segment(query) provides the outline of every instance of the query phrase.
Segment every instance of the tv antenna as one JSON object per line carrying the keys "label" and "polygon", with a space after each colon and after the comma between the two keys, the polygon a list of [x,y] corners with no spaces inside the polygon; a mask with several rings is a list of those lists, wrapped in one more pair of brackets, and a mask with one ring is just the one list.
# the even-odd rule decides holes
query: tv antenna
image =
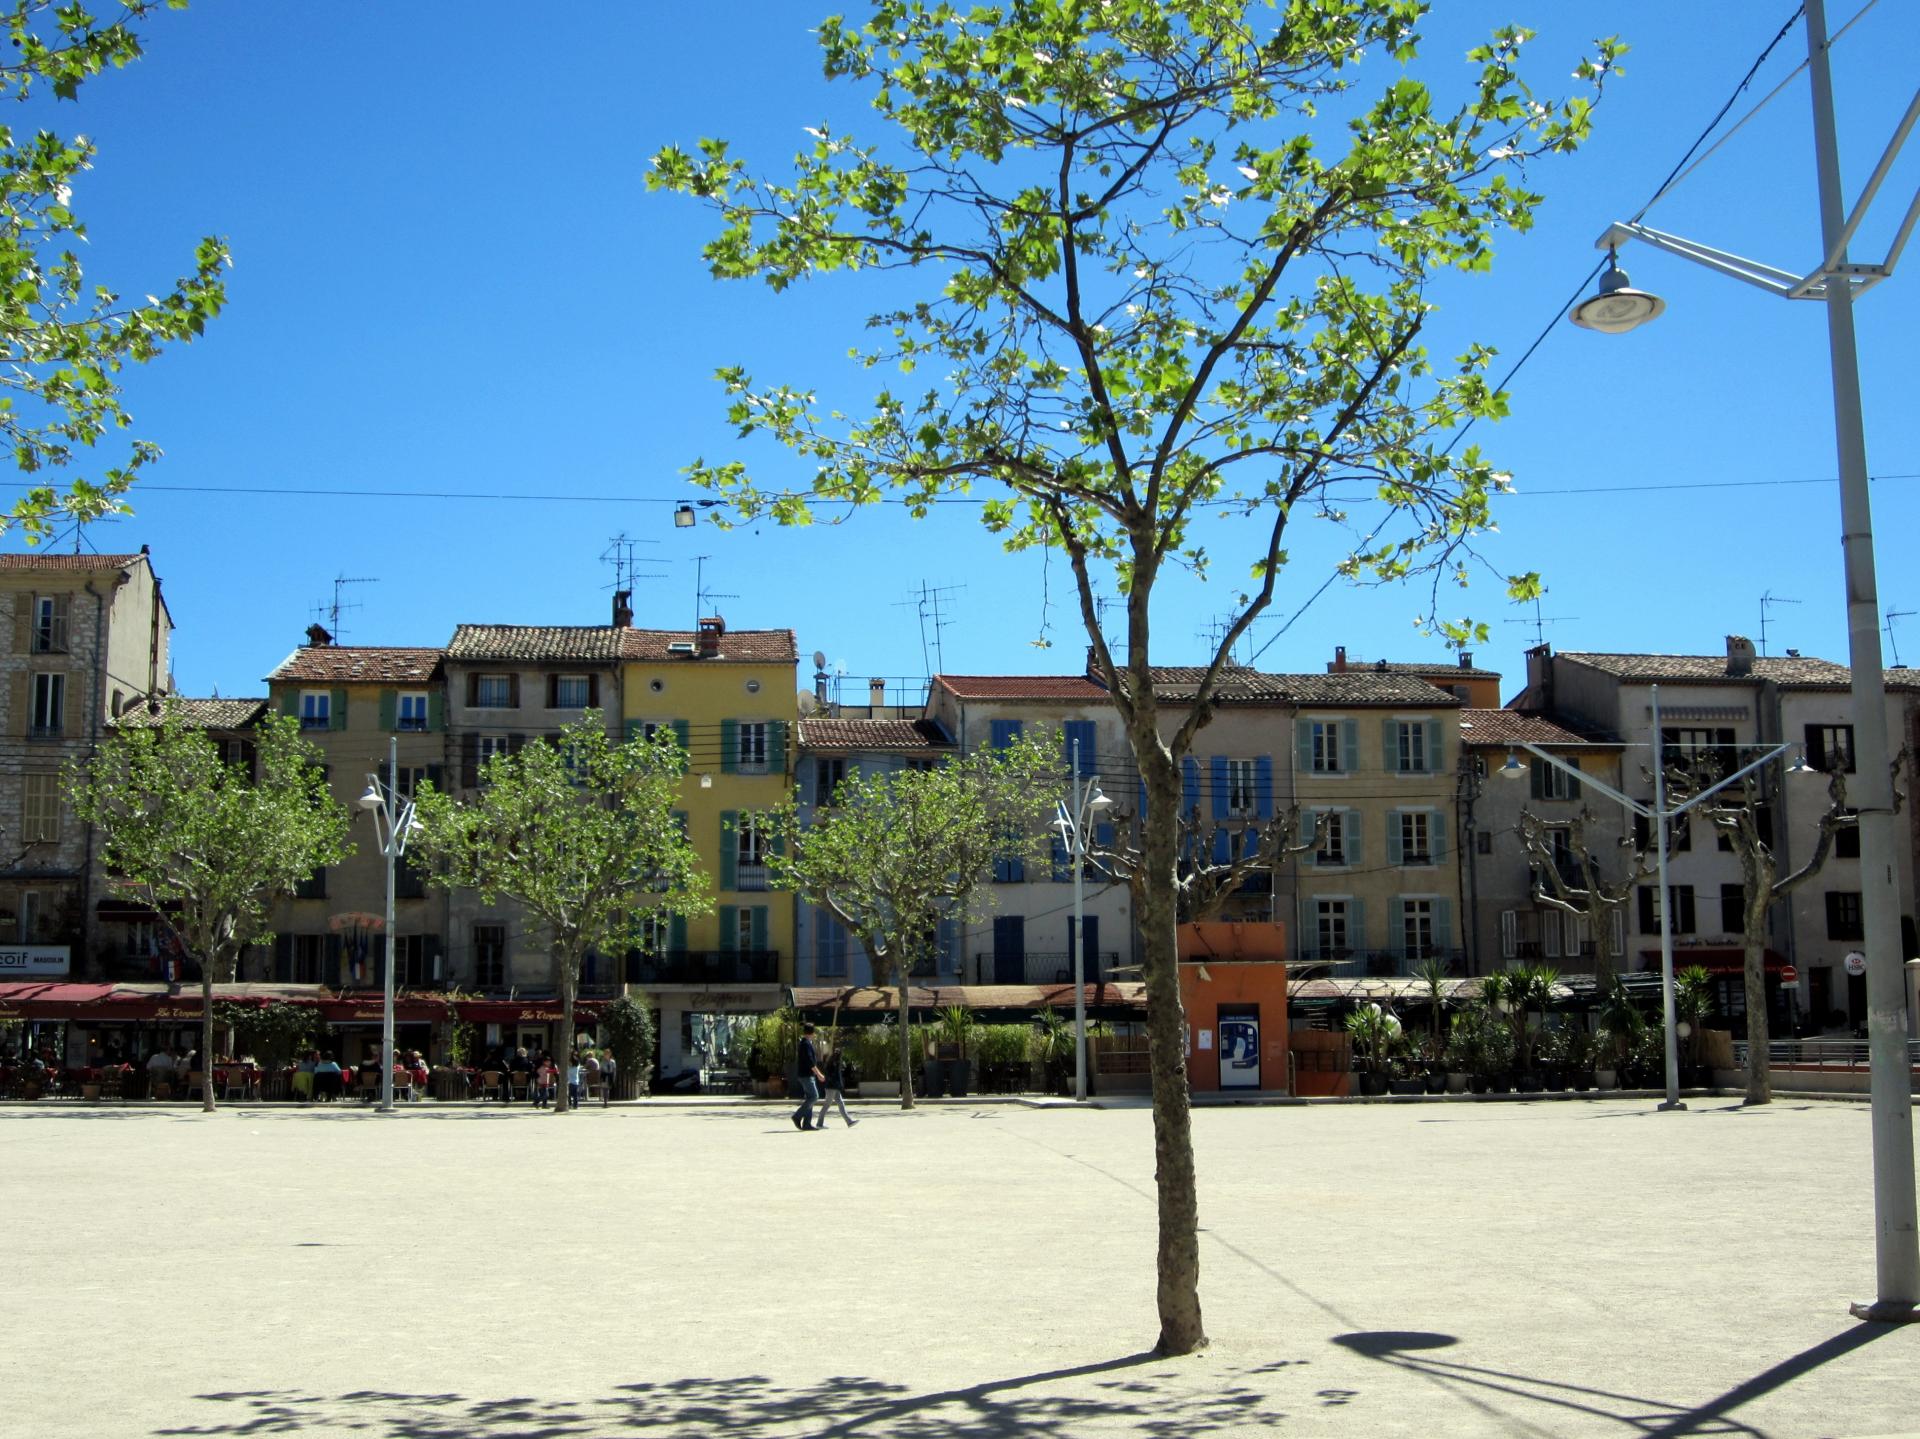
{"label": "tv antenna", "polygon": [[923,679],[945,670],[942,633],[951,622],[943,612],[943,598],[964,591],[964,585],[934,586],[923,580],[917,591],[910,591],[907,600],[896,602],[895,607],[910,605],[916,607],[923,658]]}
{"label": "tv antenna", "polygon": [[614,579],[611,585],[602,587],[620,591],[630,591],[635,580],[642,578],[662,578],[659,572],[641,574],[638,569],[639,563],[633,551],[638,543],[657,544],[655,540],[636,541],[623,532],[610,538],[608,548],[600,555],[600,561],[614,569]]}
{"label": "tv antenna", "polygon": [[348,577],[338,574],[333,582],[333,595],[331,603],[324,601],[316,602],[313,608],[315,620],[325,619],[329,630],[336,641],[342,637],[341,614],[359,610],[363,607],[360,603],[343,600],[343,592],[347,586],[379,583],[378,577]]}
{"label": "tv antenna", "polygon": [[694,557],[696,568],[696,605],[695,626],[697,630],[700,621],[709,611],[713,600],[724,598],[738,598],[738,594],[714,592],[704,588],[704,562],[714,556],[708,555],[699,555]]}
{"label": "tv antenna", "polygon": [[1884,629],[1892,652],[1892,667],[1902,667],[1898,654],[1894,620],[1899,618],[1912,616],[1917,612],[1890,610],[1886,612]]}
{"label": "tv antenna", "polygon": [[1782,605],[1799,605],[1801,601],[1790,598],[1776,597],[1770,590],[1760,595],[1760,607],[1761,617],[1759,641],[1759,653],[1763,658],[1767,653],[1767,637],[1768,615],[1770,607]]}
{"label": "tv antenna", "polygon": [[1529,625],[1534,626],[1536,633],[1536,645],[1545,644],[1544,631],[1546,626],[1556,623],[1577,620],[1579,616],[1544,616],[1541,612],[1540,596],[1536,595],[1532,601],[1534,613],[1532,618],[1509,618],[1502,623]]}

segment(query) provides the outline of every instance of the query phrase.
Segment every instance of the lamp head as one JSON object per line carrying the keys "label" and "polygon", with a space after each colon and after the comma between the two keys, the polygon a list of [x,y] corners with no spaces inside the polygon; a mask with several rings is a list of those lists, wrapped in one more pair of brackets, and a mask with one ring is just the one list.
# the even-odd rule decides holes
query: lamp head
{"label": "lamp head", "polygon": [[1632,288],[1627,273],[1618,267],[1616,254],[1610,250],[1608,268],[1601,276],[1598,293],[1577,303],[1569,313],[1569,319],[1578,326],[1602,333],[1613,334],[1624,333],[1656,318],[1665,311],[1665,301],[1654,294]]}
{"label": "lamp head", "polygon": [[1093,793],[1088,797],[1086,804],[1089,809],[1111,808],[1114,802],[1111,798],[1105,795],[1103,791],[1096,787]]}
{"label": "lamp head", "polygon": [[383,809],[385,802],[377,783],[370,781],[366,789],[357,802],[360,808],[371,812]]}
{"label": "lamp head", "polygon": [[1804,746],[1802,746],[1799,751],[1794,763],[1787,768],[1786,773],[1792,775],[1814,774],[1819,772],[1808,763]]}
{"label": "lamp head", "polygon": [[691,504],[680,504],[674,512],[674,523],[675,527],[683,528],[694,527],[697,519],[696,511]]}
{"label": "lamp head", "polygon": [[1509,779],[1516,779],[1522,777],[1527,771],[1527,767],[1520,762],[1516,751],[1510,749],[1506,761],[1500,768],[1499,772],[1502,777]]}

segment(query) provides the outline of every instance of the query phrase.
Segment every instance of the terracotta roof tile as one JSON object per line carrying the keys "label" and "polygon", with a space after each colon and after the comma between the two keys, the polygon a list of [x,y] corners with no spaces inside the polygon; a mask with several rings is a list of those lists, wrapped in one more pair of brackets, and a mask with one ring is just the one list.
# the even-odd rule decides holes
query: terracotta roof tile
{"label": "terracotta roof tile", "polygon": [[56,554],[36,552],[0,553],[0,571],[93,573],[122,570],[139,561],[148,560],[148,556],[141,554]]}
{"label": "terracotta roof tile", "polygon": [[972,699],[1103,702],[1108,699],[1107,691],[1082,675],[1059,676],[963,675],[941,674],[934,677],[933,683],[960,699]]}
{"label": "terracotta roof tile", "polygon": [[[1749,677],[1728,675],[1725,655],[1687,655],[1567,652],[1556,655],[1557,659],[1582,665],[1627,681],[1675,683],[1740,683],[1744,680],[1766,680],[1782,688],[1845,689],[1852,683],[1849,666],[1816,657],[1755,657]],[[1887,672],[1888,689],[1920,689],[1920,676],[1900,671]]]}
{"label": "terracotta roof tile", "polygon": [[1544,716],[1505,709],[1466,708],[1461,713],[1462,742],[1471,745],[1509,746],[1524,743],[1542,746],[1600,746],[1618,748],[1617,742],[1588,738],[1567,729]]}
{"label": "terracotta roof tile", "polygon": [[1429,664],[1382,661],[1368,661],[1349,658],[1346,671],[1334,671],[1329,661],[1329,673],[1367,671],[1379,673],[1404,674],[1424,677],[1448,676],[1500,680],[1502,673],[1442,660]]}
{"label": "terracotta roof tile", "polygon": [[[266,711],[268,701],[264,698],[193,698],[174,696],[168,698],[166,706],[178,713],[187,727],[205,730],[233,730],[246,728],[256,723]],[[137,702],[113,721],[120,728],[148,728],[160,725],[164,711]]]}
{"label": "terracotta roof tile", "polygon": [[459,624],[445,652],[447,659],[460,662],[517,660],[610,663],[620,658],[621,629],[611,626],[526,626],[479,624]]}
{"label": "terracotta roof tile", "polygon": [[380,684],[424,683],[438,676],[445,652],[437,648],[397,647],[301,646],[267,677],[270,682],[318,682]]}
{"label": "terracotta roof tile", "polygon": [[[718,654],[702,657],[697,652],[698,636],[697,632],[633,629],[620,630],[620,657],[630,661],[715,663],[720,662],[777,664],[798,662],[797,640],[792,629],[754,630],[725,630],[719,636]],[[671,649],[674,644],[697,646],[694,652]]]}
{"label": "terracotta roof tile", "polygon": [[[956,1005],[974,1009],[1031,1011],[1040,1008],[1070,1008],[1074,1001],[1075,989],[1070,983],[1051,985],[994,985],[910,986],[907,999],[911,1008],[930,1010]],[[841,988],[795,986],[789,991],[795,1008],[806,1011],[885,1012],[895,1009],[898,993],[893,987],[878,988],[870,986]],[[1089,983],[1085,988],[1086,1004],[1091,1008],[1124,1007],[1144,1010],[1146,1003],[1144,982]]]}
{"label": "terracotta roof tile", "polygon": [[953,743],[934,721],[922,719],[879,719],[831,717],[802,719],[799,724],[799,746],[805,750],[903,751],[953,747]]}
{"label": "terracotta roof tile", "polygon": [[[1222,671],[1214,693],[1221,704],[1301,705],[1351,707],[1451,707],[1461,701],[1412,674],[1355,670],[1336,673],[1266,673],[1234,666]],[[1178,702],[1191,700],[1205,671],[1200,667],[1155,667],[1152,672],[1157,696],[1162,700]]]}

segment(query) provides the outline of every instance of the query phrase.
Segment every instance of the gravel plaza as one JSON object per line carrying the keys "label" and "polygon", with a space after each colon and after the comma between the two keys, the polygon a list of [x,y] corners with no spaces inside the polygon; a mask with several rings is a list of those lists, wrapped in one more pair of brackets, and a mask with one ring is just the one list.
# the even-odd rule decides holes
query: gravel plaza
{"label": "gravel plaza", "polygon": [[867,1104],[856,1129],[796,1134],[780,1105],[652,1102],[566,1116],[458,1105],[401,1112],[31,1107],[0,1108],[0,1192],[17,1223],[5,1287],[0,1432],[25,1436],[352,1434],[427,1439],[652,1435],[985,1436],[1156,1435],[1876,1436],[1920,1432],[1920,1329],[1860,1325],[1845,1310],[1872,1287],[1867,1107],[1787,1099],[1757,1112],[1714,1098],[1672,1116],[1626,1100],[1199,1108],[1206,1354],[1173,1361],[1152,1358],[1152,1143],[1148,1111],[958,1101],[910,1113]]}

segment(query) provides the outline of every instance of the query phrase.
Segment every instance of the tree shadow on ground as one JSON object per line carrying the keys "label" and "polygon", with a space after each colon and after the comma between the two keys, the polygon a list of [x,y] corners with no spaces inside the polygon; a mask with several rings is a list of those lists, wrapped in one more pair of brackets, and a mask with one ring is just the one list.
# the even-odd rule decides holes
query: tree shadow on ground
{"label": "tree shadow on ground", "polygon": [[1146,1354],[930,1392],[875,1378],[843,1377],[790,1387],[758,1375],[627,1384],[593,1399],[479,1398],[453,1393],[352,1392],[329,1396],[290,1389],[201,1394],[197,1411],[152,1433],[168,1436],[299,1434],[376,1434],[401,1439],[624,1439],[628,1436],[802,1436],[823,1439],[1072,1439],[1094,1432],[1121,1432],[1171,1439],[1194,1435],[1256,1432],[1287,1420],[1267,1385],[1219,1375],[1224,1382],[1166,1382],[1176,1370],[1144,1373],[1145,1366],[1186,1364]]}
{"label": "tree shadow on ground", "polygon": [[1461,1362],[1440,1354],[1460,1342],[1451,1335],[1416,1331],[1372,1331],[1334,1335],[1333,1342],[1356,1353],[1439,1384],[1492,1414],[1536,1406],[1593,1421],[1585,1427],[1613,1428],[1650,1439],[1674,1439],[1698,1435],[1762,1437],[1765,1432],[1735,1418],[1732,1412],[1891,1332],[1896,1326],[1856,1324],[1797,1354],[1788,1357],[1701,1403],[1687,1404]]}

